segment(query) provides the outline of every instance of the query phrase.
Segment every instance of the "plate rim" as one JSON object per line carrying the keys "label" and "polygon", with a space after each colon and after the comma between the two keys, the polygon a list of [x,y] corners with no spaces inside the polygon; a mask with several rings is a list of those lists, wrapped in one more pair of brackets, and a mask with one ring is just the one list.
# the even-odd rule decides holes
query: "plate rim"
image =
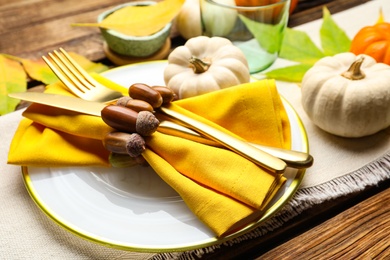
{"label": "plate rim", "polygon": [[[38,207],[52,220],[62,228],[86,240],[108,247],[121,250],[140,252],[160,253],[173,252],[178,252],[199,249],[220,244],[238,237],[247,233],[253,230],[269,219],[279,211],[291,199],[298,189],[305,175],[306,169],[297,169],[295,176],[283,195],[268,209],[262,214],[260,218],[235,232],[223,237],[213,237],[201,240],[196,243],[188,243],[175,246],[165,246],[161,245],[152,247],[148,246],[133,245],[101,237],[82,230],[73,224],[64,220],[54,212],[47,206],[34,187],[33,183],[29,175],[28,166],[22,166],[22,175],[25,186],[30,196]],[[307,132],[301,119],[292,105],[280,94],[283,103],[291,109],[292,115],[297,123],[302,141],[300,144],[303,152],[309,152],[309,144]],[[166,60],[160,60],[156,61],[150,61],[131,64],[113,68],[102,73],[102,75],[109,72],[122,69],[126,67],[133,67],[151,64],[162,63],[166,63]]]}

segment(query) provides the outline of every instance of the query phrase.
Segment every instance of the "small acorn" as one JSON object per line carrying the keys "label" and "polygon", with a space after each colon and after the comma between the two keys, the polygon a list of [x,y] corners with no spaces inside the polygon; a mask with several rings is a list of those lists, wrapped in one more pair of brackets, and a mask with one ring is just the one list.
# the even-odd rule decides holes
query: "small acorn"
{"label": "small acorn", "polygon": [[152,86],[152,90],[153,89],[159,92],[163,99],[163,104],[167,104],[177,99],[177,96],[171,88],[163,86]]}
{"label": "small acorn", "polygon": [[160,93],[149,86],[145,84],[141,83],[134,83],[136,84],[132,84],[129,88],[129,96],[134,99],[137,99],[145,101],[150,104],[153,108],[157,108],[161,106],[163,103],[163,99]]}
{"label": "small acorn", "polygon": [[143,136],[148,136],[154,133],[157,129],[160,122],[155,116],[154,114],[149,111],[145,111],[137,112],[129,108],[121,106],[115,105],[108,105],[101,111],[101,115],[104,122],[111,127],[119,131],[130,133],[138,133]]}
{"label": "small acorn", "polygon": [[127,154],[131,157],[139,157],[146,148],[145,141],[142,136],[136,133],[128,134],[130,133],[120,132],[115,131],[109,133],[104,137],[103,142],[104,147],[109,151],[113,153],[120,154]]}
{"label": "small acorn", "polygon": [[137,112],[143,111],[147,111],[152,112],[154,111],[153,107],[148,103],[145,101],[137,99],[133,99],[127,96],[123,96],[117,100],[116,105],[123,106],[131,109]]}

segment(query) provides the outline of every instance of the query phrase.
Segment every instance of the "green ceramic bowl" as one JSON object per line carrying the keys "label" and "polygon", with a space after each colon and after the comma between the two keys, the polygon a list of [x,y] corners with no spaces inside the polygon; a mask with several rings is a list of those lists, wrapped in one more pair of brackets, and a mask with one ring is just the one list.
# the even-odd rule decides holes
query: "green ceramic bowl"
{"label": "green ceramic bowl", "polygon": [[[156,33],[152,35],[148,36],[129,36],[113,30],[100,28],[100,31],[108,46],[111,50],[119,54],[127,56],[138,57],[146,57],[151,55],[157,52],[164,44],[169,36],[172,24],[173,23],[169,23],[162,29]],[[156,4],[156,2],[150,1],[145,1],[139,2],[135,2],[127,3],[115,7],[100,14],[97,19],[98,23],[115,11],[126,6],[133,5],[149,5]]]}

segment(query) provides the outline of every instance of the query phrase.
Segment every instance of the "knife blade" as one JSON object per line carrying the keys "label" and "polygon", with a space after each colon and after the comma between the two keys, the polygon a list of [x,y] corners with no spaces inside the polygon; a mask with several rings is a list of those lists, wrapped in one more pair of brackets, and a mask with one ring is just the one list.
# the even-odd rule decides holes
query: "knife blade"
{"label": "knife blade", "polygon": [[[11,93],[7,96],[27,101],[41,104],[81,113],[100,117],[101,110],[108,104],[97,102],[84,100],[76,97],[45,93],[33,92],[21,92],[19,93]],[[272,155],[281,159],[286,162],[288,166],[296,168],[305,168],[310,167],[313,163],[313,158],[310,154],[298,151],[295,151],[249,143],[258,149],[262,150]],[[205,144],[223,147],[223,145],[217,143],[184,126],[178,124],[170,121],[161,121],[158,131],[166,134],[178,136],[191,139]]]}
{"label": "knife blade", "polygon": [[96,116],[101,116],[101,111],[107,104],[102,103],[98,102],[84,100],[76,97],[55,94],[34,92],[22,92],[18,93],[11,93],[7,96],[14,98],[41,104],[49,106],[56,107],[77,112],[91,115]]}

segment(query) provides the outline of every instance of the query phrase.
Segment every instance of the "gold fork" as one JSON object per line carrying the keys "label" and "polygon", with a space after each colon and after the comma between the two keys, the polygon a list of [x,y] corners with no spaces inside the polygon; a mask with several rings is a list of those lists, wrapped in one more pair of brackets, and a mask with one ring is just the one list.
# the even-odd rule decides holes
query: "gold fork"
{"label": "gold fork", "polygon": [[[268,154],[273,152],[272,147],[265,152],[243,141],[239,140],[216,129],[208,126],[169,109],[170,108],[163,107],[158,110],[167,115],[177,122],[196,131],[222,145],[236,152],[242,156],[250,160],[258,165],[262,166],[273,172],[282,173],[286,168],[286,162],[277,157],[283,157],[292,162],[299,168],[309,167],[312,162],[312,158],[309,154],[305,153],[287,150],[275,149],[275,156]],[[111,90],[106,87],[101,85],[95,80],[69,56],[67,52],[61,48],[59,52],[54,50],[54,54],[48,53],[56,67],[45,56],[43,59],[63,83],[67,87],[76,95],[83,99],[104,102],[120,97],[121,93]],[[179,128],[175,129],[174,124],[171,124],[165,127],[175,131],[181,131]]]}
{"label": "gold fork", "polygon": [[83,99],[91,101],[104,102],[108,101],[113,100],[122,96],[121,93],[108,88],[102,85],[94,79],[67,53],[64,49],[60,48],[59,51],[54,51],[48,54],[52,60],[58,67],[54,66],[44,55],[42,58],[59,79],[63,82],[65,86],[69,88],[74,94]]}

